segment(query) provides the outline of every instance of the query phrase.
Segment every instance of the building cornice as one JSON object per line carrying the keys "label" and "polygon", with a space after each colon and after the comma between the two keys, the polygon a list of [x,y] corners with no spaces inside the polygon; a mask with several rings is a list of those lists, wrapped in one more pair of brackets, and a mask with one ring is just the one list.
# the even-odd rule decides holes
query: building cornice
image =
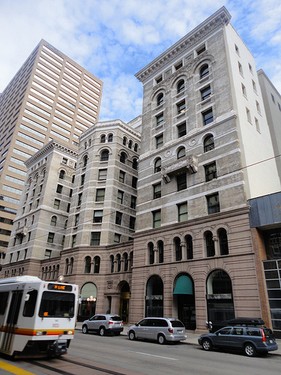
{"label": "building cornice", "polygon": [[78,155],[77,151],[76,151],[65,146],[53,140],[52,140],[44,146],[26,161],[25,162],[26,167],[29,168],[40,159],[45,155],[48,155],[51,151],[56,150],[60,151],[73,157],[77,159]]}
{"label": "building cornice", "polygon": [[171,61],[177,58],[177,56],[181,55],[183,51],[188,49],[201,39],[206,36],[211,32],[221,26],[226,25],[230,22],[231,16],[227,10],[223,5],[220,9],[185,36],[159,56],[137,73],[134,75],[143,83],[146,81],[152,76],[159,70],[165,66]]}

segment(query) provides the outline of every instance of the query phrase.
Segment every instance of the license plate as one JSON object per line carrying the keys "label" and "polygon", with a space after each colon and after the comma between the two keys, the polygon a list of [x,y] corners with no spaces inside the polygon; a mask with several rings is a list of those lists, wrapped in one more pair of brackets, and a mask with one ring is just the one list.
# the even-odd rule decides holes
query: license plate
{"label": "license plate", "polygon": [[180,333],[183,333],[183,330],[179,330],[176,332]]}

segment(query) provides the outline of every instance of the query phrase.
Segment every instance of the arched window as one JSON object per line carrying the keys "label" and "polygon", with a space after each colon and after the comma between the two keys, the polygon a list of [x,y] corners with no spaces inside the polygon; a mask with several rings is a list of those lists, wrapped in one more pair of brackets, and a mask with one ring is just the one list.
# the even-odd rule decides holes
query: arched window
{"label": "arched window", "polygon": [[206,231],[204,234],[205,241],[206,255],[207,257],[211,257],[215,255],[215,246],[213,238],[213,235],[211,231]]}
{"label": "arched window", "polygon": [[177,93],[180,93],[184,91],[185,87],[185,83],[183,79],[181,79],[177,84]]}
{"label": "arched window", "polygon": [[113,273],[114,271],[114,257],[112,254],[110,257],[110,272]]}
{"label": "arched window", "polygon": [[67,275],[68,274],[69,264],[69,260],[70,259],[66,258],[65,263],[65,274]]}
{"label": "arched window", "polygon": [[164,244],[162,240],[161,240],[157,242],[157,246],[159,259],[159,263],[163,263],[164,261]]}
{"label": "arched window", "polygon": [[228,241],[227,232],[224,228],[220,228],[218,231],[218,235],[220,251],[220,255],[228,255],[229,253]]}
{"label": "arched window", "polygon": [[183,157],[185,157],[186,153],[185,147],[180,147],[177,153],[177,159],[179,159]]}
{"label": "arched window", "polygon": [[123,145],[126,145],[127,143],[127,139],[124,135],[123,140]]}
{"label": "arched window", "polygon": [[105,143],[106,138],[105,134],[102,134],[100,137],[100,141],[101,143]]}
{"label": "arched window", "polygon": [[132,164],[132,168],[136,170],[138,169],[138,160],[135,158],[134,157]]}
{"label": "arched window", "polygon": [[83,158],[83,167],[86,167],[88,162],[88,155],[85,155]]}
{"label": "arched window", "polygon": [[107,150],[102,150],[101,154],[100,155],[100,161],[108,161],[109,157],[109,151]]}
{"label": "arched window", "polygon": [[70,258],[69,269],[68,274],[72,274],[73,271],[74,259],[73,257]]}
{"label": "arched window", "polygon": [[123,255],[124,267],[124,271],[128,271],[129,264],[128,255],[129,254],[125,253]]}
{"label": "arched window", "polygon": [[145,316],[163,317],[163,290],[164,288],[162,279],[158,276],[153,274],[147,282],[146,288],[145,305]]}
{"label": "arched window", "polygon": [[138,150],[138,144],[136,142],[134,145],[134,151],[137,152]]}
{"label": "arched window", "polygon": [[207,152],[215,148],[214,143],[214,139],[212,135],[207,135],[204,140],[204,152]]}
{"label": "arched window", "polygon": [[51,219],[50,225],[52,226],[56,226],[57,224],[57,216],[52,216]]}
{"label": "arched window", "polygon": [[187,235],[185,238],[186,246],[186,255],[187,259],[193,259],[193,242],[192,237],[191,235]]}
{"label": "arched window", "polygon": [[155,161],[154,166],[154,173],[160,172],[161,170],[161,158],[157,158]]}
{"label": "arched window", "polygon": [[119,254],[118,253],[116,257],[117,265],[117,272],[120,272],[121,270],[121,255]]}
{"label": "arched window", "polygon": [[149,242],[148,245],[148,263],[150,264],[154,264],[154,246],[152,242]]}
{"label": "arched window", "polygon": [[200,75],[200,79],[201,79],[209,75],[209,68],[208,64],[204,64],[200,69],[199,74]]}
{"label": "arched window", "polygon": [[93,272],[95,273],[99,273],[100,271],[100,258],[99,256],[95,256],[94,259],[94,268]]}
{"label": "arched window", "polygon": [[84,273],[90,273],[91,271],[91,260],[90,256],[86,256],[84,262],[85,262],[84,269]]}
{"label": "arched window", "polygon": [[128,144],[128,148],[130,148],[131,150],[132,146],[132,140],[129,140]]}
{"label": "arched window", "polygon": [[64,170],[60,170],[59,175],[59,179],[64,179],[65,177],[66,172]]}
{"label": "arched window", "polygon": [[133,251],[131,251],[129,256],[129,260],[130,270],[132,268],[133,264],[133,258],[134,260],[133,255]]}
{"label": "arched window", "polygon": [[120,157],[120,162],[125,164],[126,162],[127,156],[125,152],[121,152]]}
{"label": "arched window", "polygon": [[108,135],[108,142],[113,142],[113,134],[111,133],[109,134]]}
{"label": "arched window", "polygon": [[174,239],[175,258],[177,262],[178,261],[182,260],[182,251],[181,242],[180,238],[176,237]]}
{"label": "arched window", "polygon": [[164,97],[163,93],[159,93],[157,96],[157,100],[156,98],[157,102],[157,106],[158,106],[162,105],[164,101]]}

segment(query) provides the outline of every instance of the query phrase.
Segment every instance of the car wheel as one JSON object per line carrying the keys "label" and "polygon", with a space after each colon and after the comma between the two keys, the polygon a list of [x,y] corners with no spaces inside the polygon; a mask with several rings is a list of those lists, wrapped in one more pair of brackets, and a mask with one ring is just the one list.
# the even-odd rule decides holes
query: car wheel
{"label": "car wheel", "polygon": [[87,334],[88,333],[88,329],[87,325],[83,325],[82,328],[82,332],[83,334]]}
{"label": "car wheel", "polygon": [[212,350],[212,344],[210,340],[208,339],[203,339],[202,342],[202,347],[205,351],[209,351]]}
{"label": "car wheel", "polygon": [[245,355],[250,356],[248,357],[252,357],[256,355],[256,350],[254,345],[250,343],[246,343],[244,347],[244,351]]}
{"label": "car wheel", "polygon": [[102,336],[106,335],[105,334],[105,328],[104,327],[100,327],[99,331],[99,335]]}
{"label": "car wheel", "polygon": [[136,336],[135,338],[135,332],[134,331],[130,331],[128,337],[130,338],[128,339],[132,341],[135,340]]}
{"label": "car wheel", "polygon": [[161,346],[162,345],[166,342],[165,336],[164,338],[164,335],[161,334],[159,335],[158,336],[158,342]]}

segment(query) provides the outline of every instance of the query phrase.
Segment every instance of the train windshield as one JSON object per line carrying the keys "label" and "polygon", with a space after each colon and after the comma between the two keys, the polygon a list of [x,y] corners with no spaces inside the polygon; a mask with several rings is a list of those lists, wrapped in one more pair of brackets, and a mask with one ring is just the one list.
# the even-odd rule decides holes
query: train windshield
{"label": "train windshield", "polygon": [[70,318],[74,317],[75,303],[75,295],[72,293],[57,292],[45,291],[42,296],[42,299],[39,311],[39,316],[44,318],[53,317],[63,317]]}

